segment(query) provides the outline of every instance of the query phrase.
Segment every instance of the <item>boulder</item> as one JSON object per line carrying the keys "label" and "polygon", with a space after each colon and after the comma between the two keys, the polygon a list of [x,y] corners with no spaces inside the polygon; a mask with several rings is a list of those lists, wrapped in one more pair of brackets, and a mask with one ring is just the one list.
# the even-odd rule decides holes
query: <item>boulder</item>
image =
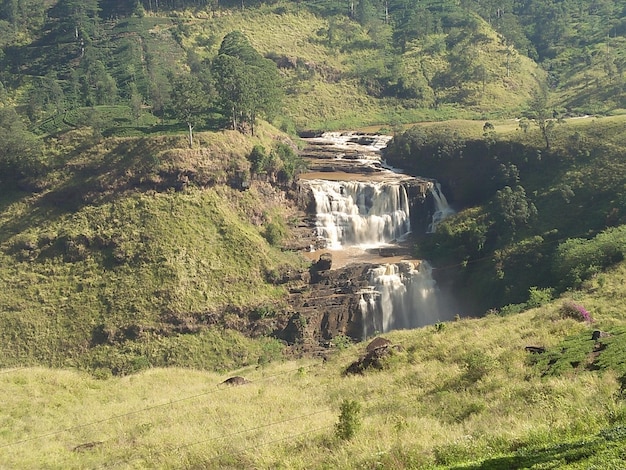
{"label": "boulder", "polygon": [[[380,338],[380,346],[368,350],[366,354],[348,366],[344,372],[344,375],[355,374],[362,374],[369,369],[381,370],[386,367],[386,363],[388,358],[398,351],[402,351],[403,347],[396,345],[392,345],[391,342],[383,338]],[[386,345],[382,343],[387,342]]]}
{"label": "boulder", "polygon": [[376,349],[383,347],[388,347],[392,345],[391,341],[385,338],[381,337],[376,337],[367,345],[366,350],[368,352],[374,351]]}
{"label": "boulder", "polygon": [[611,336],[610,333],[599,330],[594,330],[592,334],[592,340],[596,341],[602,338]]}
{"label": "boulder", "polygon": [[249,381],[243,377],[239,376],[235,376],[227,379],[220,384],[222,384],[235,386],[239,385],[243,385],[251,382]]}
{"label": "boulder", "polygon": [[318,260],[315,265],[316,270],[319,271],[323,271],[330,270],[332,266],[332,254],[330,253],[324,253],[322,254],[321,254]]}

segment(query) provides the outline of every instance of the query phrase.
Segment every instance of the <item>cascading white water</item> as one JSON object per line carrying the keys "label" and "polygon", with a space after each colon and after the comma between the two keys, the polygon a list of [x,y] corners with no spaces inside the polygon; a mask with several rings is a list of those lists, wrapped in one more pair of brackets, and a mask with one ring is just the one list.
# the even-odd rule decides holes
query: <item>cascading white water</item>
{"label": "cascading white water", "polygon": [[[337,151],[336,158],[345,165],[347,151],[353,156],[347,160],[370,170],[362,173],[357,181],[352,180],[358,173],[358,167],[352,167],[347,181],[340,181],[335,174],[333,179],[312,179],[306,180],[314,196],[316,209],[316,234],[324,243],[319,244],[336,251],[349,247],[377,248],[401,240],[410,233],[410,206],[406,188],[413,178],[395,169],[383,165],[380,159],[380,150],[389,142],[390,136],[367,136],[345,133],[327,133],[322,136],[310,140],[326,149],[331,147]],[[370,287],[361,291],[359,300],[363,329],[363,338],[396,329],[414,328],[449,319],[441,307],[440,294],[432,275],[432,269],[428,262],[422,260],[416,264],[406,261],[395,264],[386,264],[373,268],[369,272]],[[421,181],[429,186],[436,210],[426,232],[433,232],[442,220],[453,213],[438,183]]]}
{"label": "cascading white water", "polygon": [[309,183],[315,200],[316,208],[316,231],[318,237],[324,239],[328,248],[338,250],[346,246],[359,245],[374,246],[400,239],[410,233],[410,218],[408,196],[402,184],[395,182],[360,182],[354,181],[346,182],[319,180],[313,180]]}
{"label": "cascading white water", "polygon": [[450,207],[446,198],[441,189],[441,185],[437,182],[435,182],[431,189],[430,193],[432,194],[434,202],[435,210],[433,214],[432,220],[428,228],[427,233],[433,233],[436,231],[438,224],[446,218],[455,213],[455,211]]}
{"label": "cascading white water", "polygon": [[422,260],[417,267],[409,262],[383,265],[370,270],[371,289],[361,292],[360,302],[363,324],[363,339],[378,333],[387,332],[391,330],[415,328],[434,323],[441,320],[439,312],[438,291],[436,284],[432,277],[432,269],[428,262]]}

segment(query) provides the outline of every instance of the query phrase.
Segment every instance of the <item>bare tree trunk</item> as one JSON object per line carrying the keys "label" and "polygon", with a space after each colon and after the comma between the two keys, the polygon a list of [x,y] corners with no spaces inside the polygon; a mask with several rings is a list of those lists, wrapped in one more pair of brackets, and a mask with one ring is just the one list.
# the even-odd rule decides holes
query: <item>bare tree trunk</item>
{"label": "bare tree trunk", "polygon": [[188,121],[189,135],[189,147],[192,148],[193,146],[193,125],[189,122]]}

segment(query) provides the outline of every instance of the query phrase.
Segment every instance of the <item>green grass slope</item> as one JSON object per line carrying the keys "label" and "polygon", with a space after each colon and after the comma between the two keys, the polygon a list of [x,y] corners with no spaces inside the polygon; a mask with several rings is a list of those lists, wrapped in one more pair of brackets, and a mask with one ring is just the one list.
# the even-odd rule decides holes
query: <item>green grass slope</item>
{"label": "green grass slope", "polygon": [[[456,28],[448,33],[428,35],[425,39],[408,45],[405,52],[393,51],[382,45],[391,32],[381,26],[381,30],[374,31],[344,17],[319,17],[304,9],[293,6],[279,6],[231,12],[206,19],[200,17],[188,18],[182,27],[184,48],[203,58],[211,58],[216,54],[223,36],[234,29],[243,31],[257,50],[266,56],[274,58],[281,67],[286,91],[284,124],[298,128],[329,130],[376,124],[383,125],[406,122],[517,113],[525,104],[533,90],[542,79],[542,73],[532,61],[507,48],[502,37],[476,16],[471,30],[461,38]],[[419,82],[420,96],[404,100],[376,95],[374,82],[387,76],[394,67],[400,69],[405,80]],[[465,64],[468,69],[483,71],[461,77],[463,65],[457,64],[461,56],[471,57],[472,64]],[[373,38],[380,35],[378,44]]]}
{"label": "green grass slope", "polygon": [[[402,348],[384,361],[381,370],[368,370],[362,375],[343,375],[344,369],[364,351],[364,345],[347,347],[323,362],[311,358],[231,371],[252,381],[238,388],[219,384],[229,375],[177,369],[153,369],[128,377],[99,380],[78,371],[39,369],[6,369],[0,376],[0,389],[4,397],[0,426],[0,454],[8,468],[57,468],[103,466],[115,468],[467,468],[479,469],[524,468],[621,468],[626,458],[626,406],[624,402],[626,318],[614,299],[625,296],[626,264],[613,269],[604,290],[589,288],[536,309],[508,317],[491,315],[481,319],[466,319],[411,331],[393,332],[386,336]],[[356,401],[360,410],[349,415],[353,438],[341,439],[337,430],[344,401]],[[572,299],[592,313],[593,323],[566,315],[563,305]],[[525,346],[545,347],[545,354],[528,353]],[[606,334],[594,342],[592,331],[602,330]]]}
{"label": "green grass slope", "polygon": [[402,51],[393,46],[391,26],[380,23],[364,26],[344,15],[316,15],[305,6],[289,2],[257,8],[166,12],[99,22],[83,56],[75,39],[53,16],[29,43],[7,49],[7,96],[2,100],[28,114],[37,132],[52,133],[82,124],[81,106],[95,106],[95,116],[106,122],[106,128],[117,135],[131,135],[168,130],[153,124],[148,117],[132,118],[129,112],[109,112],[117,106],[128,107],[133,92],[139,95],[149,110],[159,114],[168,101],[169,75],[190,68],[198,73],[214,58],[225,35],[236,30],[243,31],[257,51],[276,62],[282,75],[286,101],[274,124],[286,130],[354,128],[365,125],[389,125],[427,120],[519,114],[535,88],[544,80],[544,74],[534,62],[505,44],[504,38],[477,15],[467,12],[466,19],[450,19],[441,31],[408,43]]}
{"label": "green grass slope", "polygon": [[[261,305],[279,305],[286,291],[270,282],[286,266],[299,267],[301,260],[270,245],[264,237],[266,226],[274,221],[288,221],[292,210],[280,192],[262,181],[255,181],[249,190],[232,189],[231,176],[250,171],[246,155],[255,143],[270,143],[276,134],[262,128],[256,140],[232,132],[199,135],[199,147],[188,150],[184,138],[106,139],[92,146],[85,145],[84,134],[74,149],[71,141],[59,143],[61,163],[41,180],[34,178],[27,183],[39,188],[35,193],[15,191],[4,192],[0,213],[1,325],[2,365],[38,363],[52,366],[77,365],[100,368],[84,356],[91,353],[114,373],[124,373],[139,367],[111,362],[115,350],[127,355],[129,364],[151,344],[160,344],[162,351],[153,350],[152,361],[176,364],[176,334],[187,331],[197,332],[211,325],[244,331],[248,315]],[[255,361],[254,353],[240,360],[223,352],[227,366]],[[225,368],[224,362],[201,359],[199,352],[196,359],[209,367]]]}

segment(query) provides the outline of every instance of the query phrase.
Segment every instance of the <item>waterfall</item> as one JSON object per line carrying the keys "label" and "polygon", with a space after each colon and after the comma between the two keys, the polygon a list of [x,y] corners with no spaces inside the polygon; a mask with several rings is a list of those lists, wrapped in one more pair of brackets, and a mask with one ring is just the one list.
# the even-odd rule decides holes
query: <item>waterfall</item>
{"label": "waterfall", "polygon": [[412,263],[408,262],[383,265],[369,270],[371,288],[361,291],[360,304],[363,326],[363,339],[375,334],[387,332],[391,330],[415,328],[434,323],[441,320],[439,311],[438,290],[435,282],[432,277],[432,269],[428,261],[421,261],[417,267]]}
{"label": "waterfall", "polygon": [[400,239],[410,232],[409,204],[407,193],[403,185],[397,182],[361,182],[353,181],[345,182],[321,180],[311,180],[310,184],[316,207],[316,233],[318,237],[324,239],[328,248],[336,250],[353,245],[378,245]]}
{"label": "waterfall", "polygon": [[348,133],[327,133],[310,139],[311,146],[306,154],[313,163],[309,168],[309,177],[301,177],[302,185],[312,194],[315,207],[315,234],[318,239],[314,247],[341,251],[334,257],[333,268],[347,264],[367,262],[370,267],[366,279],[356,280],[360,288],[357,299],[360,312],[363,339],[378,333],[385,333],[392,330],[416,328],[450,319],[453,305],[449,296],[442,294],[432,276],[432,269],[427,261],[397,261],[405,256],[410,258],[411,245],[399,243],[408,237],[412,229],[410,221],[410,205],[407,190],[418,188],[422,197],[427,190],[432,196],[435,210],[428,228],[421,226],[420,231],[434,232],[441,221],[453,213],[439,184],[432,180],[411,176],[388,166],[381,159],[380,150],[385,147],[391,137]]}
{"label": "waterfall", "polygon": [[438,224],[446,218],[455,213],[455,212],[449,205],[444,193],[442,192],[440,183],[435,182],[431,188],[430,192],[433,197],[435,210],[433,214],[432,221],[428,228],[427,233],[435,233]]}

